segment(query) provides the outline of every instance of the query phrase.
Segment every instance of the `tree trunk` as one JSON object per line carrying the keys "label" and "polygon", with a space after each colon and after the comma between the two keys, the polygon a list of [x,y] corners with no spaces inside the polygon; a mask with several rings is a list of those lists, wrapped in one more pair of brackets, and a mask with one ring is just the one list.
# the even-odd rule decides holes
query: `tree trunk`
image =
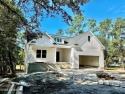
{"label": "tree trunk", "polygon": [[9,60],[10,66],[11,71],[13,76],[15,76],[16,73],[14,63],[12,61],[12,56],[11,58],[12,53],[11,55],[10,51],[8,51]]}
{"label": "tree trunk", "polygon": [[123,57],[121,61],[122,63],[122,67],[124,71],[124,58]]}

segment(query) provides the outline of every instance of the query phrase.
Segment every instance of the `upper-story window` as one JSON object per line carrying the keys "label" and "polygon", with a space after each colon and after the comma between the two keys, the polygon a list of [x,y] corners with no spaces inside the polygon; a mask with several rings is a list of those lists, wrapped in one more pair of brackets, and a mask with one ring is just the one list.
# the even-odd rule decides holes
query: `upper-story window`
{"label": "upper-story window", "polygon": [[53,39],[56,41],[56,38]]}
{"label": "upper-story window", "polygon": [[90,36],[88,36],[88,40],[90,43]]}
{"label": "upper-story window", "polygon": [[62,39],[60,38],[55,38],[53,39],[57,42],[62,42]]}

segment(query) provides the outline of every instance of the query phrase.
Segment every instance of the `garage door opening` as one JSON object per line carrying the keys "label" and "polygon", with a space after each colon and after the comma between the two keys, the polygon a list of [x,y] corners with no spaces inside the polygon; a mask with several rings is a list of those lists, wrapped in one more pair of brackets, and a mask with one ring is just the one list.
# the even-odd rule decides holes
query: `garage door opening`
{"label": "garage door opening", "polygon": [[86,56],[80,55],[79,58],[79,68],[86,67],[98,67],[99,65],[99,56]]}

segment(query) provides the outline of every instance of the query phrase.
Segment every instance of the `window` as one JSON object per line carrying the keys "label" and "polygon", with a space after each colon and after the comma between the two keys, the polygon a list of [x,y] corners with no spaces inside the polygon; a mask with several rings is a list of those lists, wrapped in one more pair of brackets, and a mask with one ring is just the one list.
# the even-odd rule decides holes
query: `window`
{"label": "window", "polygon": [[88,40],[90,43],[90,36],[88,36]]}
{"label": "window", "polygon": [[42,50],[42,58],[46,58],[46,53],[47,51],[46,50]]}
{"label": "window", "polygon": [[36,58],[41,58],[41,50],[37,50],[36,53]]}
{"label": "window", "polygon": [[53,39],[57,42],[62,42],[62,39],[60,38],[55,38]]}
{"label": "window", "polygon": [[56,38],[53,39],[56,41]]}
{"label": "window", "polygon": [[60,42],[60,40],[61,39],[57,38],[57,42]]}
{"label": "window", "polygon": [[62,42],[62,39],[60,37],[60,42]]}

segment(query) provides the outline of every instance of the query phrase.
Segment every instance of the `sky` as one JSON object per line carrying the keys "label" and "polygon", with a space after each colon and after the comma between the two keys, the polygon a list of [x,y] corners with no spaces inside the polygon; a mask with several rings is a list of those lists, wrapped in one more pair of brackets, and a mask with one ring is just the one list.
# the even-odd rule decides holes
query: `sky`
{"label": "sky", "polygon": [[[86,19],[93,18],[99,23],[101,21],[106,20],[104,19],[109,18],[113,20],[114,22],[116,18],[121,17],[121,18],[125,18],[125,0],[90,0],[90,2],[89,2],[83,6],[82,7],[81,9],[85,10],[84,11],[83,13],[86,17]],[[64,22],[62,18],[59,15],[54,18],[48,17],[47,19],[46,17],[42,20],[41,25],[42,31],[45,31],[49,33],[50,34],[54,34],[60,29],[66,30],[69,26]],[[66,8],[65,9],[68,13],[69,14],[73,17],[74,15],[70,9]]]}

